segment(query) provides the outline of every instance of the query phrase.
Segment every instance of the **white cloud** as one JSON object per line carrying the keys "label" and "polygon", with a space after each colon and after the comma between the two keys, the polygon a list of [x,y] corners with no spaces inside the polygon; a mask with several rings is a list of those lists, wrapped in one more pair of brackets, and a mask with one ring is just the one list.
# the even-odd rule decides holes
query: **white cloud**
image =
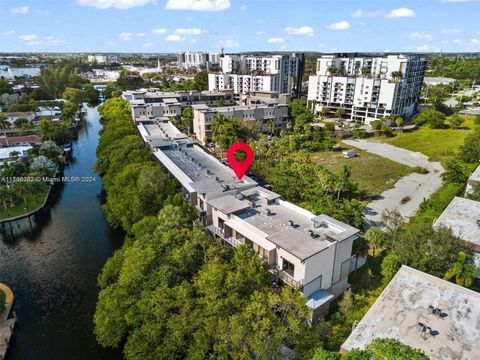
{"label": "white cloud", "polygon": [[166,38],[167,41],[181,41],[185,40],[185,37],[179,35],[173,34],[169,35]]}
{"label": "white cloud", "polygon": [[411,17],[415,17],[416,15],[414,11],[408,8],[399,8],[391,11],[385,16],[388,18],[398,18]]}
{"label": "white cloud", "polygon": [[286,40],[284,38],[278,37],[273,37],[275,38],[271,38],[267,40],[269,44],[270,43],[282,43]]}
{"label": "white cloud", "polygon": [[18,37],[20,40],[25,41],[26,44],[30,46],[36,46],[40,45],[45,46],[55,46],[65,42],[50,35],[42,38],[41,38],[36,34],[29,34],[27,35],[22,35]]}
{"label": "white cloud", "polygon": [[451,29],[444,29],[443,28],[442,33],[449,34],[457,34],[461,32],[461,31],[462,30],[453,28]]}
{"label": "white cloud", "polygon": [[3,32],[2,35],[4,36],[8,36],[14,34],[15,32],[14,30],[10,30],[10,31]]}
{"label": "white cloud", "polygon": [[145,35],[145,33],[141,32],[139,33],[137,33],[136,36],[140,37],[144,37]]}
{"label": "white cloud", "polygon": [[128,9],[134,7],[141,6],[145,5],[154,1],[155,0],[75,0],[79,5],[84,6],[94,7],[100,9],[104,9],[113,8],[123,10]]}
{"label": "white cloud", "polygon": [[309,26],[302,26],[298,28],[294,27],[287,27],[284,29],[287,34],[292,35],[300,35],[313,36],[314,32],[314,30]]}
{"label": "white cloud", "polygon": [[216,46],[219,47],[229,48],[238,47],[239,45],[239,43],[234,40],[230,39],[223,39],[225,40],[220,40],[216,42]]}
{"label": "white cloud", "polygon": [[167,29],[165,28],[159,28],[152,30],[152,33],[159,34],[163,34],[167,32]]}
{"label": "white cloud", "polygon": [[241,5],[240,8],[240,10],[245,11],[247,9],[247,5]]}
{"label": "white cloud", "polygon": [[421,40],[432,41],[433,37],[431,33],[426,33],[414,32],[410,34],[409,33],[409,38],[414,39]]}
{"label": "white cloud", "polygon": [[10,9],[10,12],[14,14],[25,14],[29,11],[29,7],[27,6],[21,6],[19,7],[14,7]]}
{"label": "white cloud", "polygon": [[286,45],[281,45],[283,46],[279,46],[281,47],[279,48],[283,50],[287,48],[287,46]]}
{"label": "white cloud", "polygon": [[27,42],[36,40],[37,38],[38,40],[38,35],[34,34],[30,34],[26,35],[23,35],[19,36],[19,39],[23,41],[27,41]]}
{"label": "white cloud", "polygon": [[195,36],[200,35],[206,32],[205,30],[198,28],[180,28],[175,30],[175,34],[180,35],[190,35]]}
{"label": "white cloud", "polygon": [[168,0],[165,8],[171,10],[179,10],[202,11],[220,11],[228,9],[230,6],[230,0]]}
{"label": "white cloud", "polygon": [[149,43],[144,43],[143,46],[146,47],[151,47],[155,44],[151,42],[147,42]]}
{"label": "white cloud", "polygon": [[441,49],[431,47],[427,44],[423,44],[423,45],[417,47],[417,51],[424,52],[439,52],[440,50]]}
{"label": "white cloud", "polygon": [[460,44],[463,42],[459,39],[454,39],[452,42],[456,44]]}
{"label": "white cloud", "polygon": [[382,15],[383,11],[382,10],[378,10],[370,12],[360,9],[358,9],[352,13],[351,16],[355,18],[366,17],[374,17]]}
{"label": "white cloud", "polygon": [[326,26],[327,29],[334,30],[345,30],[350,28],[350,23],[344,20],[339,22],[330,24]]}
{"label": "white cloud", "polygon": [[264,31],[260,31],[262,30],[256,32],[256,36],[260,36],[264,34]]}
{"label": "white cloud", "polygon": [[131,40],[131,39],[133,35],[133,33],[127,32],[123,32],[119,34],[119,38],[123,41],[127,41]]}
{"label": "white cloud", "polygon": [[476,45],[480,45],[480,39],[472,38],[471,37],[470,42],[471,44]]}

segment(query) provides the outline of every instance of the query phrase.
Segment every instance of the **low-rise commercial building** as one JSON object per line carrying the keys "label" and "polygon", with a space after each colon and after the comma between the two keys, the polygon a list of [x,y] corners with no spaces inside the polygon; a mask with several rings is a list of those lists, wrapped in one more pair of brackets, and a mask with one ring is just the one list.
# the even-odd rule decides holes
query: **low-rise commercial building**
{"label": "low-rise commercial building", "polygon": [[414,348],[421,349],[431,360],[471,360],[480,359],[480,293],[468,289],[403,265],[365,315],[355,327],[350,335],[341,347],[341,352],[345,353],[355,349],[362,349],[376,338],[394,338]]}
{"label": "low-rise commercial building", "polygon": [[425,59],[417,56],[391,55],[380,57],[363,57],[352,54],[345,55],[327,55],[320,57],[317,61],[316,75],[309,76],[308,99],[312,104],[312,110],[317,113],[321,113],[324,107],[328,109],[330,115],[334,115],[337,109],[341,108],[345,109],[343,119],[362,122],[368,124],[372,121],[386,116],[393,115],[409,118],[415,113],[420,96],[426,63]]}
{"label": "low-rise commercial building", "polygon": [[267,265],[275,280],[279,283],[291,285],[299,289],[306,298],[307,304],[312,310],[313,320],[328,313],[330,302],[349,287],[348,280],[350,265],[354,260],[352,245],[357,238],[359,230],[325,215],[317,216],[310,212],[282,199],[280,195],[261,187],[253,180],[247,176],[239,180],[232,169],[221,162],[190,140],[165,118],[153,118],[148,120],[135,119],[140,134],[151,149],[153,154],[170,173],[177,179],[186,198],[197,210],[199,222],[213,235],[221,238],[226,245],[236,247],[242,244],[249,246]]}
{"label": "low-rise commercial building", "polygon": [[220,114],[228,118],[235,119],[258,122],[259,130],[264,133],[270,133],[274,124],[275,133],[287,127],[289,116],[288,105],[272,103],[273,104],[246,105],[211,108],[205,105],[193,105],[193,130],[198,140],[204,143],[211,139],[211,128],[214,117]]}
{"label": "low-rise commercial building", "polygon": [[445,226],[451,229],[454,235],[466,243],[467,246],[471,247],[474,252],[474,260],[478,271],[478,275],[480,278],[480,202],[460,197],[455,197],[445,209],[439,217],[434,223],[434,227]]}

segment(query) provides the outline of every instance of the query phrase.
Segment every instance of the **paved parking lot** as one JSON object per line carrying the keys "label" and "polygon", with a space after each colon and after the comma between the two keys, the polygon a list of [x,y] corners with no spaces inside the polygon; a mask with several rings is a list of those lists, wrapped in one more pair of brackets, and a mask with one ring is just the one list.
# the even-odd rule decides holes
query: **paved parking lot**
{"label": "paved parking lot", "polygon": [[391,210],[396,208],[404,218],[409,218],[417,212],[422,201],[429,198],[433,193],[441,187],[442,183],[441,174],[445,171],[439,162],[429,162],[428,157],[423,154],[396,147],[389,144],[364,140],[344,140],[343,142],[348,145],[389,159],[411,167],[422,167],[428,170],[429,174],[423,174],[413,173],[402,178],[396,183],[394,188],[385,191],[378,196],[364,208],[363,212],[366,220],[366,227],[378,225],[381,219],[383,212],[387,209]]}

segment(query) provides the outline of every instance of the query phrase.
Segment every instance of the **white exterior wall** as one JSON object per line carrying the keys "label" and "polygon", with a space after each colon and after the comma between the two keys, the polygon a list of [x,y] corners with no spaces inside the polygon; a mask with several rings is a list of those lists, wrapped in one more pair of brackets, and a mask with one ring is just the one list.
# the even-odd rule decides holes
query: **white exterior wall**
{"label": "white exterior wall", "polygon": [[305,273],[306,267],[305,263],[302,263],[302,261],[293,255],[281,248],[277,248],[277,260],[278,268],[281,270],[283,266],[283,258],[294,265],[294,274],[293,279],[299,282],[303,282],[305,277]]}
{"label": "white exterior wall", "polygon": [[349,238],[344,240],[340,242],[337,242],[337,245],[335,253],[335,258],[333,278],[332,285],[343,279],[341,277],[341,271],[342,263],[346,263],[345,268],[346,266],[346,275],[348,279],[350,260],[352,253],[352,248],[354,237]]}
{"label": "white exterior wall", "polygon": [[[305,260],[305,273],[303,293],[307,296],[320,289],[330,289],[335,257],[335,246],[333,244],[324,250]],[[320,285],[319,276],[322,277]]]}

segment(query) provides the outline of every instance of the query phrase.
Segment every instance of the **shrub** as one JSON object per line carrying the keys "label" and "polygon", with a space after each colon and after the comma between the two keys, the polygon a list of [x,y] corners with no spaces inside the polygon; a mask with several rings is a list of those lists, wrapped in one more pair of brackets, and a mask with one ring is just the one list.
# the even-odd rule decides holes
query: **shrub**
{"label": "shrub", "polygon": [[387,283],[391,280],[398,270],[400,268],[401,264],[397,255],[393,252],[390,252],[383,260],[381,266],[381,273],[385,282],[386,283]]}

